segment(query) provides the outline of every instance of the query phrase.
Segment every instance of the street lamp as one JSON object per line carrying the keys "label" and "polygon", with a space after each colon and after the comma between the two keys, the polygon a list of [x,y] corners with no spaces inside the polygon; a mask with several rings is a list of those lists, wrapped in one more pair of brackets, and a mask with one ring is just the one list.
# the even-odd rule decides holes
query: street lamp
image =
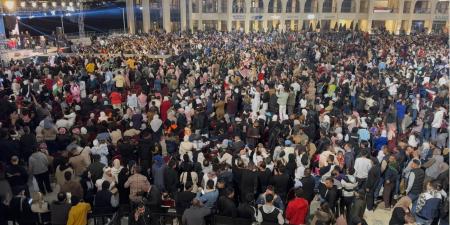
{"label": "street lamp", "polygon": [[6,0],[4,4],[7,10],[9,11],[13,11],[15,7],[15,1],[13,0]]}
{"label": "street lamp", "polygon": [[121,8],[122,12],[123,26],[123,32],[126,33],[126,29],[125,16],[125,8]]}

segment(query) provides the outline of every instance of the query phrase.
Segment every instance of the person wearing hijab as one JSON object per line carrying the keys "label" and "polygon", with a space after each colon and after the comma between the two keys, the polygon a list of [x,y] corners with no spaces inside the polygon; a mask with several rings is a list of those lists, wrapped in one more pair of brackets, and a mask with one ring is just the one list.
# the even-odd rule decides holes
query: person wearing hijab
{"label": "person wearing hijab", "polygon": [[109,182],[110,184],[110,189],[111,189],[115,186],[116,182],[115,179],[112,174],[112,170],[111,167],[106,167],[102,170],[104,171],[102,178],[95,181],[95,184],[97,188],[97,192],[98,191],[102,190],[102,185],[105,180]]}
{"label": "person wearing hijab", "polygon": [[113,167],[111,169],[111,173],[114,178],[114,179],[117,184],[118,180],[118,176],[120,172],[123,168],[122,164],[121,166],[121,161],[117,158],[113,160]]}
{"label": "person wearing hijab", "polygon": [[152,167],[152,171],[153,185],[154,185],[160,190],[164,190],[164,173],[166,166],[164,162],[163,157],[160,155],[155,155],[153,158],[154,163],[153,163]]}
{"label": "person wearing hijab", "polygon": [[405,218],[405,216],[411,213],[410,208],[411,204],[412,206],[412,202],[411,199],[407,196],[403,196],[405,197],[400,198],[398,202],[396,203],[392,212],[391,219],[390,217],[389,225],[403,225],[406,223]]}
{"label": "person wearing hijab", "polygon": [[159,142],[162,132],[162,126],[163,122],[159,117],[159,115],[155,114],[153,117],[153,118],[150,123],[150,127],[152,131],[153,135],[152,136],[154,141]]}

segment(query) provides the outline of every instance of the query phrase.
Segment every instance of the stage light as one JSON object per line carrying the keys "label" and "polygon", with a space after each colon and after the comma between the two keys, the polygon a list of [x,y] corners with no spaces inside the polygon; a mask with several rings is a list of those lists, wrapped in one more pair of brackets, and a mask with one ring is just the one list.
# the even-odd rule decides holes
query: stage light
{"label": "stage light", "polygon": [[52,2],[52,7],[56,8],[57,7],[57,3],[56,2]]}
{"label": "stage light", "polygon": [[56,11],[54,10],[53,9],[50,13],[52,14],[50,15],[54,15],[52,16],[56,15]]}
{"label": "stage light", "polygon": [[78,2],[75,4],[79,7],[81,5],[80,2]]}
{"label": "stage light", "polygon": [[69,6],[72,7],[73,6],[73,2],[69,2]]}
{"label": "stage light", "polygon": [[63,1],[61,4],[62,7],[65,7],[66,5],[65,1],[64,3]]}
{"label": "stage light", "polygon": [[21,7],[24,8],[26,7],[26,2],[24,1],[23,0],[20,4]]}
{"label": "stage light", "polygon": [[21,17],[19,16],[15,17],[18,19],[16,20],[21,20]]}
{"label": "stage light", "polygon": [[13,0],[9,0],[5,1],[5,4],[4,4],[7,10],[11,11],[14,10],[15,6],[15,1]]}
{"label": "stage light", "polygon": [[32,7],[35,8],[37,7],[37,3],[36,2],[32,2]]}
{"label": "stage light", "polygon": [[42,4],[43,8],[47,8],[47,2],[43,2]]}

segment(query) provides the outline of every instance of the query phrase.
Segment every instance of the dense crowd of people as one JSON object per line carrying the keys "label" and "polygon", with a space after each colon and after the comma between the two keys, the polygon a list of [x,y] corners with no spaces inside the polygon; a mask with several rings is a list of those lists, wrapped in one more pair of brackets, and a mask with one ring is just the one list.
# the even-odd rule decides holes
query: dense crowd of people
{"label": "dense crowd of people", "polygon": [[[176,34],[155,33],[137,36],[114,36],[99,38],[89,46],[78,46],[79,54],[68,56],[58,55],[41,64],[26,64],[20,60],[6,61],[0,72],[0,187],[0,224],[13,219],[21,225],[49,222],[54,225],[87,225],[88,214],[127,213],[131,224],[143,225],[156,223],[155,213],[176,212],[178,223],[186,225],[212,224],[214,215],[224,218],[239,218],[263,224],[339,224],[358,225],[367,224],[365,217],[376,209],[392,211],[389,225],[418,224],[448,224],[448,94],[449,53],[446,35],[423,34],[395,36],[383,31],[372,34],[356,31],[320,32],[221,33],[213,31]],[[56,202],[46,202],[44,196],[58,190]],[[150,54],[172,56],[166,59],[150,58]]]}

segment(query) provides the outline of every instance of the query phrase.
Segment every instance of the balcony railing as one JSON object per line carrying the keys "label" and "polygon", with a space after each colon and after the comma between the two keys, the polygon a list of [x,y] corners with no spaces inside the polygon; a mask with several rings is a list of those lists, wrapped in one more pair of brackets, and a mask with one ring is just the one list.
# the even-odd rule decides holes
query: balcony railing
{"label": "balcony railing", "polygon": [[342,7],[341,9],[341,13],[355,13],[356,11],[356,7]]}
{"label": "balcony railing", "polygon": [[448,8],[437,8],[436,11],[436,13],[441,14],[448,14],[449,10]]}
{"label": "balcony railing", "polygon": [[251,7],[250,10],[251,13],[263,13],[264,11],[264,9],[259,7]]}
{"label": "balcony railing", "polygon": [[414,13],[423,14],[427,14],[431,13],[431,9],[429,8],[415,8],[414,11]]}
{"label": "balcony railing", "polygon": [[398,8],[381,7],[380,7],[374,7],[373,12],[376,13],[396,13],[398,12]]}
{"label": "balcony railing", "polygon": [[329,7],[327,6],[322,8],[322,13],[332,13],[336,12],[336,8],[334,7]]}

